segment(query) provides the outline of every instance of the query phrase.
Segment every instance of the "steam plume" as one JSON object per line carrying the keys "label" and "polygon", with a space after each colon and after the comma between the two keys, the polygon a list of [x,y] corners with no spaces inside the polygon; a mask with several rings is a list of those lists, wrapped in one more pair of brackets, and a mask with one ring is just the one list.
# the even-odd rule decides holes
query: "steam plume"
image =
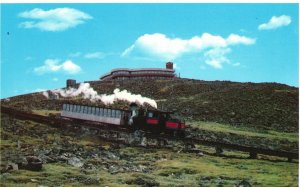
{"label": "steam plume", "polygon": [[[102,101],[105,105],[115,103],[113,102],[119,101],[123,101],[134,102],[140,105],[143,105],[147,103],[152,106],[152,107],[157,108],[157,103],[152,99],[145,97],[144,97],[139,94],[133,94],[125,90],[120,91],[118,88],[114,90],[113,94],[109,95],[104,94],[98,95],[98,94],[92,87],[91,88],[89,83],[81,83],[78,89],[73,88],[65,89],[59,89],[51,91],[53,93],[51,94],[59,95],[63,97],[71,97],[82,96],[83,98],[91,100],[93,102],[98,101]],[[49,96],[43,93],[43,94],[45,97]]]}
{"label": "steam plume", "polygon": [[49,93],[47,91],[43,91],[42,93],[48,100],[49,96]]}

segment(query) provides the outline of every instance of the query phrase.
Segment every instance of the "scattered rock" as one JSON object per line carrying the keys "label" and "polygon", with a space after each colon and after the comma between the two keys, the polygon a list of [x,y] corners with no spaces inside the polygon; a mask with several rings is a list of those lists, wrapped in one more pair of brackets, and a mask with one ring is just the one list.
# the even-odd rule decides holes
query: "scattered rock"
{"label": "scattered rock", "polygon": [[93,164],[89,163],[85,163],[83,166],[84,169],[87,170],[95,170],[96,168]]}
{"label": "scattered rock", "polygon": [[15,171],[19,169],[18,165],[14,163],[10,163],[8,164],[4,167],[1,169],[1,173],[6,173],[11,171]]}
{"label": "scattered rock", "polygon": [[62,162],[67,161],[70,159],[64,155],[61,155],[56,158],[60,161],[64,161]]}
{"label": "scattered rock", "polygon": [[109,168],[109,172],[112,174],[118,173],[118,172],[122,171],[122,169],[117,167],[118,166],[111,165]]}
{"label": "scattered rock", "polygon": [[87,178],[82,182],[86,185],[95,185],[99,184],[99,181],[96,179],[88,177],[89,178]]}
{"label": "scattered rock", "polygon": [[69,178],[70,183],[71,182],[76,182],[74,181],[84,184],[84,186],[87,185],[98,185],[99,183],[100,182],[96,179],[90,177],[86,177],[86,176],[81,175],[79,176]]}
{"label": "scattered rock", "polygon": [[118,156],[111,152],[108,152],[107,155],[107,157],[111,159],[118,160],[120,159],[119,156]]}
{"label": "scattered rock", "polygon": [[191,153],[196,153],[197,154],[202,153],[203,154],[200,149],[199,149],[195,147],[193,148],[187,148],[183,150],[184,152]]}
{"label": "scattered rock", "polygon": [[35,156],[28,156],[27,155],[26,160],[22,161],[24,162],[18,163],[18,167],[21,169],[24,169],[34,171],[38,171],[42,170],[42,165],[43,163],[41,159]]}
{"label": "scattered rock", "polygon": [[75,167],[82,167],[83,165],[83,164],[80,159],[76,157],[71,157],[73,158],[68,159],[68,164],[69,164]]}
{"label": "scattered rock", "polygon": [[42,160],[43,163],[52,163],[56,161],[56,160],[51,157],[44,154],[41,154],[37,157],[41,160]]}
{"label": "scattered rock", "polygon": [[250,183],[248,181],[244,180],[243,180],[238,184],[237,183],[236,187],[252,187]]}
{"label": "scattered rock", "polygon": [[35,179],[31,179],[30,178],[31,182],[37,182],[37,180]]}
{"label": "scattered rock", "polygon": [[139,185],[145,187],[152,187],[159,186],[159,183],[152,179],[148,178],[137,177],[137,178],[130,180],[126,181],[126,184],[134,184]]}

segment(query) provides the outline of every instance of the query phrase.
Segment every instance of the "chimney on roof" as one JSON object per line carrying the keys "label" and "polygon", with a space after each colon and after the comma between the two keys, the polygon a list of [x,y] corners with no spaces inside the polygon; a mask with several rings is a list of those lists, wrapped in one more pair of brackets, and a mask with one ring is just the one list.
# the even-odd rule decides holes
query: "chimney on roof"
{"label": "chimney on roof", "polygon": [[166,65],[166,69],[171,69],[172,71],[173,67],[173,62],[167,62]]}

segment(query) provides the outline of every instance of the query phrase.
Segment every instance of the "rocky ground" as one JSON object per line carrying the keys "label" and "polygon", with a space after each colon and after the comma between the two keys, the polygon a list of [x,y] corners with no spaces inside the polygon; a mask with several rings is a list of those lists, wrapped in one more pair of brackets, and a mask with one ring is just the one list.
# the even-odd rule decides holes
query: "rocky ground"
{"label": "rocky ground", "polygon": [[[227,152],[228,155],[233,154],[239,157],[219,157],[206,154],[187,153],[179,150],[165,149],[154,149],[138,147],[133,147],[106,142],[88,134],[81,130],[73,131],[63,128],[55,128],[30,121],[23,121],[14,119],[6,115],[1,115],[1,178],[0,186],[121,186],[237,186],[242,183],[246,186],[297,186],[298,176],[298,163],[290,163],[278,158],[272,159],[265,157],[261,160],[246,159],[247,155],[235,152]],[[198,147],[208,153],[211,148]]]}

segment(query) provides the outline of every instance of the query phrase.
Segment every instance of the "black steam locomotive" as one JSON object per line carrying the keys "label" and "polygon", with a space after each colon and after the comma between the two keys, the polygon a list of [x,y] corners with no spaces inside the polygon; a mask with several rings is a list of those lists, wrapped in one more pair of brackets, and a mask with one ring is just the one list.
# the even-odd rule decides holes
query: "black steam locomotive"
{"label": "black steam locomotive", "polygon": [[182,136],[184,135],[185,126],[185,122],[177,117],[175,117],[173,112],[168,112],[155,109],[146,109],[139,107],[134,103],[132,103],[129,110],[123,109],[115,109],[103,107],[87,106],[83,105],[69,104],[63,104],[61,115],[63,117],[98,122],[111,125],[123,126],[135,130],[144,130],[151,131],[157,133],[165,132],[166,133],[171,133]]}

